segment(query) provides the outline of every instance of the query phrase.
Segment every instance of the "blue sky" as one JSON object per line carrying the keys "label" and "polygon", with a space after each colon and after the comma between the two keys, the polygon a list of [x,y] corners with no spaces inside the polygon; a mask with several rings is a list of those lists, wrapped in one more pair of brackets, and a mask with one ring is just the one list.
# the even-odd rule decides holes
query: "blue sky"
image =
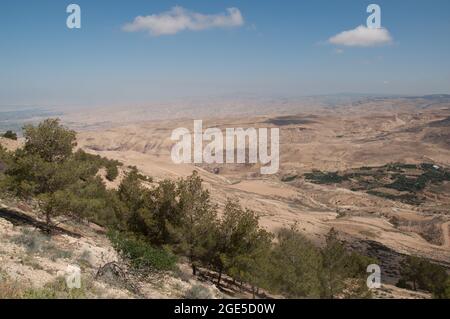
{"label": "blue sky", "polygon": [[[382,10],[382,26],[388,31],[392,41],[378,46],[358,47],[329,43],[331,37],[365,24],[368,14],[365,9],[372,1],[347,0],[343,1],[257,0],[234,1],[214,0],[155,1],[151,0],[108,1],[104,0],[38,0],[34,1],[4,0],[0,2],[0,105],[55,105],[80,106],[144,104],[156,101],[182,97],[213,96],[238,93],[249,93],[263,96],[274,95],[298,96],[347,92],[357,93],[406,94],[450,93],[450,0],[421,1],[375,0]],[[133,22],[137,16],[151,16],[162,17],[175,6],[181,6],[189,16],[199,13],[213,17],[229,15],[227,8],[237,8],[242,16],[243,22],[230,26],[213,25],[190,29],[171,34],[151,34],[149,30],[131,32],[123,30],[125,25]],[[82,29],[71,30],[66,27],[66,7],[71,3],[79,4],[82,11]]]}

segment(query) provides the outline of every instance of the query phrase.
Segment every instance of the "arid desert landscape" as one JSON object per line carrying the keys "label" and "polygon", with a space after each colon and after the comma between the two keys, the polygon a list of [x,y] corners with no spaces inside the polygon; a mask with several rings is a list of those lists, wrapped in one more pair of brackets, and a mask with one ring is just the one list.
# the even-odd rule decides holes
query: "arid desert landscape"
{"label": "arid desert landscape", "polygon": [[[311,306],[315,314],[323,310],[338,311],[344,299],[450,299],[450,41],[449,0],[379,1],[220,1],[87,1],[67,2],[42,0],[26,3],[4,0],[0,16],[0,300],[82,299],[149,299],[144,308],[176,318],[211,318],[225,315],[285,317],[304,306]],[[119,303],[111,303],[126,313],[130,312]]]}
{"label": "arid desert landscape", "polygon": [[[238,197],[245,205],[254,208],[262,217],[261,222],[271,231],[297,221],[308,236],[320,241],[329,228],[334,227],[352,239],[365,242],[377,242],[398,253],[416,254],[448,264],[450,260],[449,232],[450,194],[450,182],[427,183],[425,188],[416,192],[408,192],[385,186],[395,181],[391,176],[397,172],[408,178],[415,178],[425,172],[419,168],[424,163],[436,165],[440,170],[448,170],[450,162],[449,135],[450,104],[446,101],[442,102],[437,101],[431,106],[419,99],[387,99],[364,101],[360,104],[291,115],[264,115],[244,118],[238,117],[210,118],[204,121],[204,127],[216,127],[224,129],[230,127],[280,127],[280,172],[273,176],[260,175],[258,165],[225,164],[213,165],[178,165],[171,162],[170,152],[174,142],[170,140],[172,130],[179,127],[192,128],[193,119],[164,120],[114,126],[110,128],[83,131],[78,134],[79,147],[89,152],[116,159],[136,167],[145,174],[159,178],[187,176],[195,169],[199,171],[217,202],[223,204],[227,196]],[[373,185],[368,185],[360,178],[351,176],[344,182],[316,183],[306,175],[311,172],[336,173],[342,176],[360,171],[365,180],[375,179]],[[412,195],[418,202],[402,199],[402,195]],[[377,171],[382,171],[377,178]]]}
{"label": "arid desert landscape", "polygon": [[[153,183],[167,179],[175,180],[189,176],[195,169],[203,180],[203,186],[210,192],[213,201],[222,210],[228,199],[239,200],[242,205],[255,211],[263,228],[275,234],[281,229],[296,225],[302,234],[318,246],[324,246],[327,233],[332,229],[336,230],[347,249],[375,258],[379,261],[382,272],[383,288],[374,294],[379,297],[428,298],[427,293],[403,290],[395,286],[400,277],[400,263],[407,255],[422,257],[450,270],[450,96],[428,96],[412,98],[364,98],[338,103],[333,107],[318,103],[316,108],[302,102],[288,102],[280,112],[268,112],[267,104],[260,108],[255,107],[256,103],[246,108],[242,101],[243,115],[236,115],[236,107],[221,116],[206,113],[195,118],[186,116],[153,119],[150,112],[138,120],[133,119],[133,111],[127,110],[131,120],[121,122],[121,111],[110,112],[102,118],[100,110],[79,114],[68,112],[62,115],[63,123],[77,130],[77,147],[88,153],[120,161],[119,177],[110,182],[99,172],[108,188],[117,190],[128,167],[136,167],[141,174],[151,177]],[[181,127],[192,128],[193,120],[202,118],[204,128],[280,128],[280,169],[276,175],[261,175],[259,164],[174,164],[170,156],[174,141],[170,139],[172,130]],[[118,259],[114,251],[92,226],[86,225],[74,253],[79,258],[89,256],[89,268],[96,269],[109,261]],[[2,268],[15,277],[36,280],[36,271],[22,259],[14,260],[18,248],[11,243],[1,248]],[[157,279],[165,288],[151,286],[144,289],[146,297],[182,297],[177,280],[190,287],[196,279],[192,276],[190,286],[179,279]],[[1,218],[3,238],[12,238],[17,231],[13,218],[7,216],[6,209],[12,207],[26,215],[31,207],[18,203],[6,205],[4,200]],[[36,260],[31,262],[28,256],[28,263],[47,275],[40,276],[39,281],[50,281],[49,268],[55,273],[63,271],[64,261]],[[4,138],[0,141],[6,149],[14,150],[24,142],[19,138],[17,142]],[[103,288],[108,297],[129,297],[129,292]],[[73,240],[67,234],[58,240],[63,247]],[[208,285],[212,295],[222,294],[212,285]],[[74,229],[70,223],[65,225],[65,229]],[[143,110],[133,110],[142,115]]]}

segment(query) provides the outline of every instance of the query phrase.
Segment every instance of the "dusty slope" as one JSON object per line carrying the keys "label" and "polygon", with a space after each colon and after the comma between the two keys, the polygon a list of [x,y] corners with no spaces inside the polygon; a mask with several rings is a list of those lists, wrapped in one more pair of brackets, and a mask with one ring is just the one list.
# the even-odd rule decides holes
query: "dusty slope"
{"label": "dusty slope", "polygon": [[64,282],[67,275],[68,266],[76,266],[81,268],[81,274],[82,292],[76,295],[80,298],[147,298],[151,299],[160,298],[182,298],[190,293],[194,286],[201,286],[202,291],[208,298],[223,298],[223,294],[213,285],[199,281],[191,275],[190,267],[180,263],[180,270],[176,273],[156,274],[148,278],[127,276],[125,281],[120,277],[96,277],[99,268],[111,262],[117,262],[126,270],[126,265],[122,264],[119,257],[112,247],[105,234],[105,230],[94,224],[86,225],[70,222],[64,222],[59,225],[67,233],[60,233],[49,238],[33,226],[21,220],[18,216],[26,216],[32,220],[38,220],[38,215],[26,204],[0,200],[0,299],[14,297],[13,291],[28,291],[30,298],[42,298],[46,296],[40,289],[50,285],[52,291],[56,291],[61,298],[68,298]]}

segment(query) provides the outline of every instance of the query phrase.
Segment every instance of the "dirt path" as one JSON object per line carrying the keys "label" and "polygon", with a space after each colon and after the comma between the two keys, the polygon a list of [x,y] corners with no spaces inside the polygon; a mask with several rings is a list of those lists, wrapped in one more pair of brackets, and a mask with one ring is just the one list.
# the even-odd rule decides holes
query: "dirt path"
{"label": "dirt path", "polygon": [[450,249],[450,232],[449,228],[450,224],[450,220],[449,222],[444,223],[441,225],[442,229],[443,237],[443,246],[445,247],[449,247]]}

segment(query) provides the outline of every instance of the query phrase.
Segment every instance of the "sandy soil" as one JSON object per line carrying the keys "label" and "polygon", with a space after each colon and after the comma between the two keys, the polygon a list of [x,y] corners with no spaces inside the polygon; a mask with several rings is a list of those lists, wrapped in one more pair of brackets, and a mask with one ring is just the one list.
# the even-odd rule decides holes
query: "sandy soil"
{"label": "sandy soil", "polygon": [[13,151],[19,147],[20,147],[23,145],[23,141],[22,139],[16,140],[7,139],[2,137],[0,137],[0,145],[4,146],[3,147],[9,151]]}

